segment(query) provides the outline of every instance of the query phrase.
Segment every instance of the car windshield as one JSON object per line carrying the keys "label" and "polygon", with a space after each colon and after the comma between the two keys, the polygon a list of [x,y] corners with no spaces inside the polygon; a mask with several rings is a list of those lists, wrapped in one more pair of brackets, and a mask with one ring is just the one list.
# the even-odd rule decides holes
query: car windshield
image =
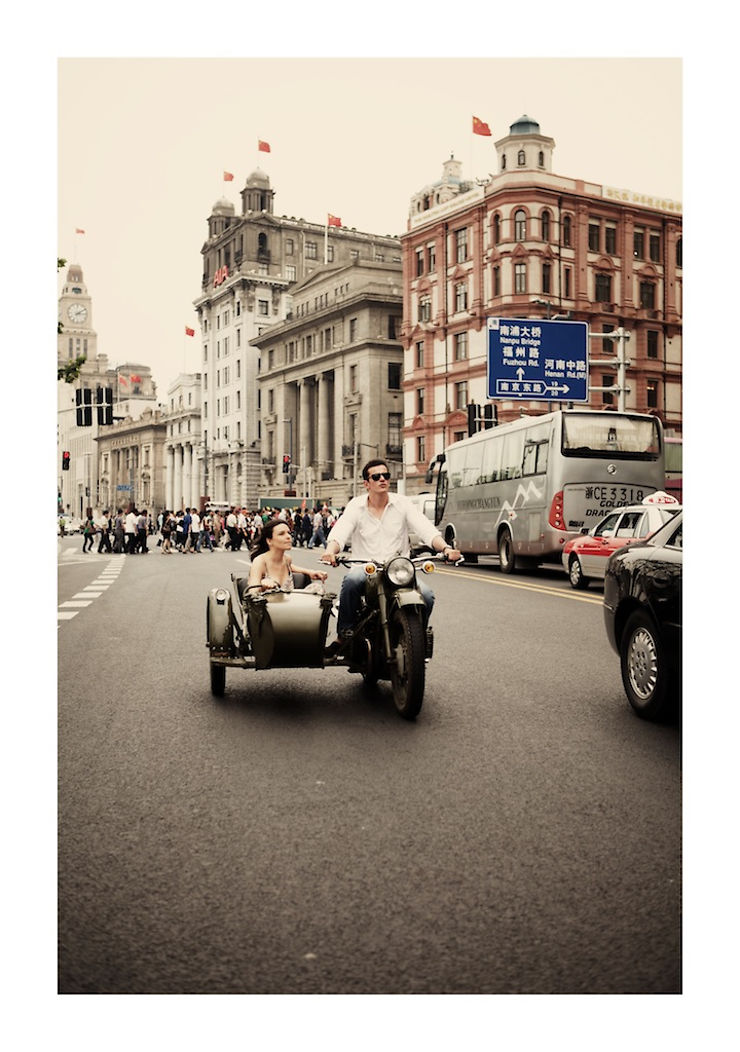
{"label": "car windshield", "polygon": [[671,547],[682,548],[682,524],[683,518],[682,513],[677,513],[651,536],[647,543],[653,546],[662,547],[667,546]]}

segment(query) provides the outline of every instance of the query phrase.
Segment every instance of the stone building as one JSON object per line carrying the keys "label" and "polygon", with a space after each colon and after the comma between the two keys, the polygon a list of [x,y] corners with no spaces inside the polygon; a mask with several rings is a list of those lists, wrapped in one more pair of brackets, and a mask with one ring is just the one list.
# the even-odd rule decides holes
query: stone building
{"label": "stone building", "polygon": [[174,511],[195,506],[200,508],[208,494],[209,487],[208,468],[209,461],[207,449],[203,442],[201,411],[201,373],[191,374],[180,374],[168,389],[165,417],[166,433],[164,454],[165,466],[165,507]]}
{"label": "stone building", "polygon": [[[413,196],[403,243],[405,456],[409,492],[422,488],[426,464],[447,444],[467,434],[467,404],[487,401],[487,317],[586,320],[591,334],[603,334],[604,340],[591,339],[589,359],[600,363],[591,367],[589,405],[593,408],[617,408],[617,350],[616,331],[629,331],[626,409],[659,415],[668,433],[682,433],[682,219],[680,202],[553,174],[554,141],[527,115],[510,126],[509,134],[494,143],[499,173],[481,181],[463,182],[460,163],[451,158],[444,163],[442,178]],[[546,412],[561,403],[499,399],[496,403],[499,421]]]}
{"label": "stone building", "polygon": [[[399,337],[402,316],[401,269],[399,263],[356,260],[348,264],[321,267],[294,287],[291,316],[252,341],[260,352],[259,397],[261,417],[261,491],[267,498],[293,494],[310,502],[324,500],[341,507],[357,492],[358,468],[375,454],[386,458],[395,480],[403,475],[401,435],[403,420],[402,368],[403,352]],[[288,456],[290,471],[283,473],[283,459]]]}
{"label": "stone building", "polygon": [[98,456],[100,472],[98,508],[114,510],[120,506],[126,511],[130,506],[149,511],[154,519],[165,506],[165,481],[164,450],[166,422],[160,409],[147,408],[135,419],[127,417],[102,430],[97,436]]}
{"label": "stone building", "polygon": [[397,237],[372,235],[336,225],[340,220],[318,222],[274,214],[274,193],[268,176],[258,168],[249,175],[241,192],[241,211],[225,197],[215,203],[208,221],[208,237],[202,247],[203,269],[201,293],[194,302],[200,331],[202,391],[203,444],[208,460],[199,466],[202,474],[208,469],[209,497],[250,506],[256,504],[262,473],[258,398],[259,349],[253,341],[271,326],[282,324],[291,310],[291,289],[325,263],[341,267],[358,260],[384,262],[400,267],[400,241]]}

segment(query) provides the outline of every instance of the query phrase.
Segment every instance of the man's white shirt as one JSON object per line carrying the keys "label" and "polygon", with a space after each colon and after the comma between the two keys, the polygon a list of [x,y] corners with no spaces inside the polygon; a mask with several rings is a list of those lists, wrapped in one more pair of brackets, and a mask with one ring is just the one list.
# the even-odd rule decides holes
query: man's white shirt
{"label": "man's white shirt", "polygon": [[430,545],[435,537],[440,536],[440,532],[415,504],[402,495],[395,493],[388,493],[388,502],[380,519],[368,509],[368,493],[352,499],[330,532],[327,541],[337,541],[340,554],[347,543],[351,543],[352,556],[361,559],[376,559],[384,561],[397,554],[408,555],[410,551],[409,531],[416,533],[425,544]]}

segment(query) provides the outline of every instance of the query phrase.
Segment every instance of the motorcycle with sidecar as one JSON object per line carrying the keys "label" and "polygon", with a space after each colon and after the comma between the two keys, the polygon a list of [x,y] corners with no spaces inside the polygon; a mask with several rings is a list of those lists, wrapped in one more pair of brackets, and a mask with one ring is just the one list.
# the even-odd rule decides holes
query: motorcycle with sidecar
{"label": "motorcycle with sidecar", "polygon": [[323,584],[309,582],[306,575],[295,572],[292,590],[277,588],[266,591],[248,584],[248,578],[231,573],[231,588],[212,588],[207,597],[207,646],[209,653],[211,691],[217,697],[224,696],[226,668],[256,669],[347,667],[350,672],[359,673],[368,685],[390,679],[396,709],[401,716],[412,721],[422,709],[426,666],[433,653],[433,630],[428,626],[426,607],[416,579],[417,572],[433,573],[436,560],[425,557],[396,556],[384,562],[340,557],[336,562],[347,567],[360,564],[364,566],[366,582],[360,617],[348,641],[339,652],[328,656],[326,645],[330,619],[336,612],[337,594],[325,591]]}

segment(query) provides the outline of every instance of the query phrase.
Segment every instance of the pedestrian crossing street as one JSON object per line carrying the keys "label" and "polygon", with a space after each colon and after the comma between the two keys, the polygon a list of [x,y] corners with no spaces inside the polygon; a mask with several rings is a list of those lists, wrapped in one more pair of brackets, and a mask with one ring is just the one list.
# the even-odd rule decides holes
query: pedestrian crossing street
{"label": "pedestrian crossing street", "polygon": [[[71,620],[83,609],[89,606],[110,587],[122,571],[125,559],[119,555],[110,560],[106,559],[106,564],[92,583],[76,594],[70,599],[60,604],[58,608],[58,627],[64,621]],[[77,552],[68,551],[63,554],[62,558],[65,565],[69,565],[91,561],[88,554],[84,555]]]}

